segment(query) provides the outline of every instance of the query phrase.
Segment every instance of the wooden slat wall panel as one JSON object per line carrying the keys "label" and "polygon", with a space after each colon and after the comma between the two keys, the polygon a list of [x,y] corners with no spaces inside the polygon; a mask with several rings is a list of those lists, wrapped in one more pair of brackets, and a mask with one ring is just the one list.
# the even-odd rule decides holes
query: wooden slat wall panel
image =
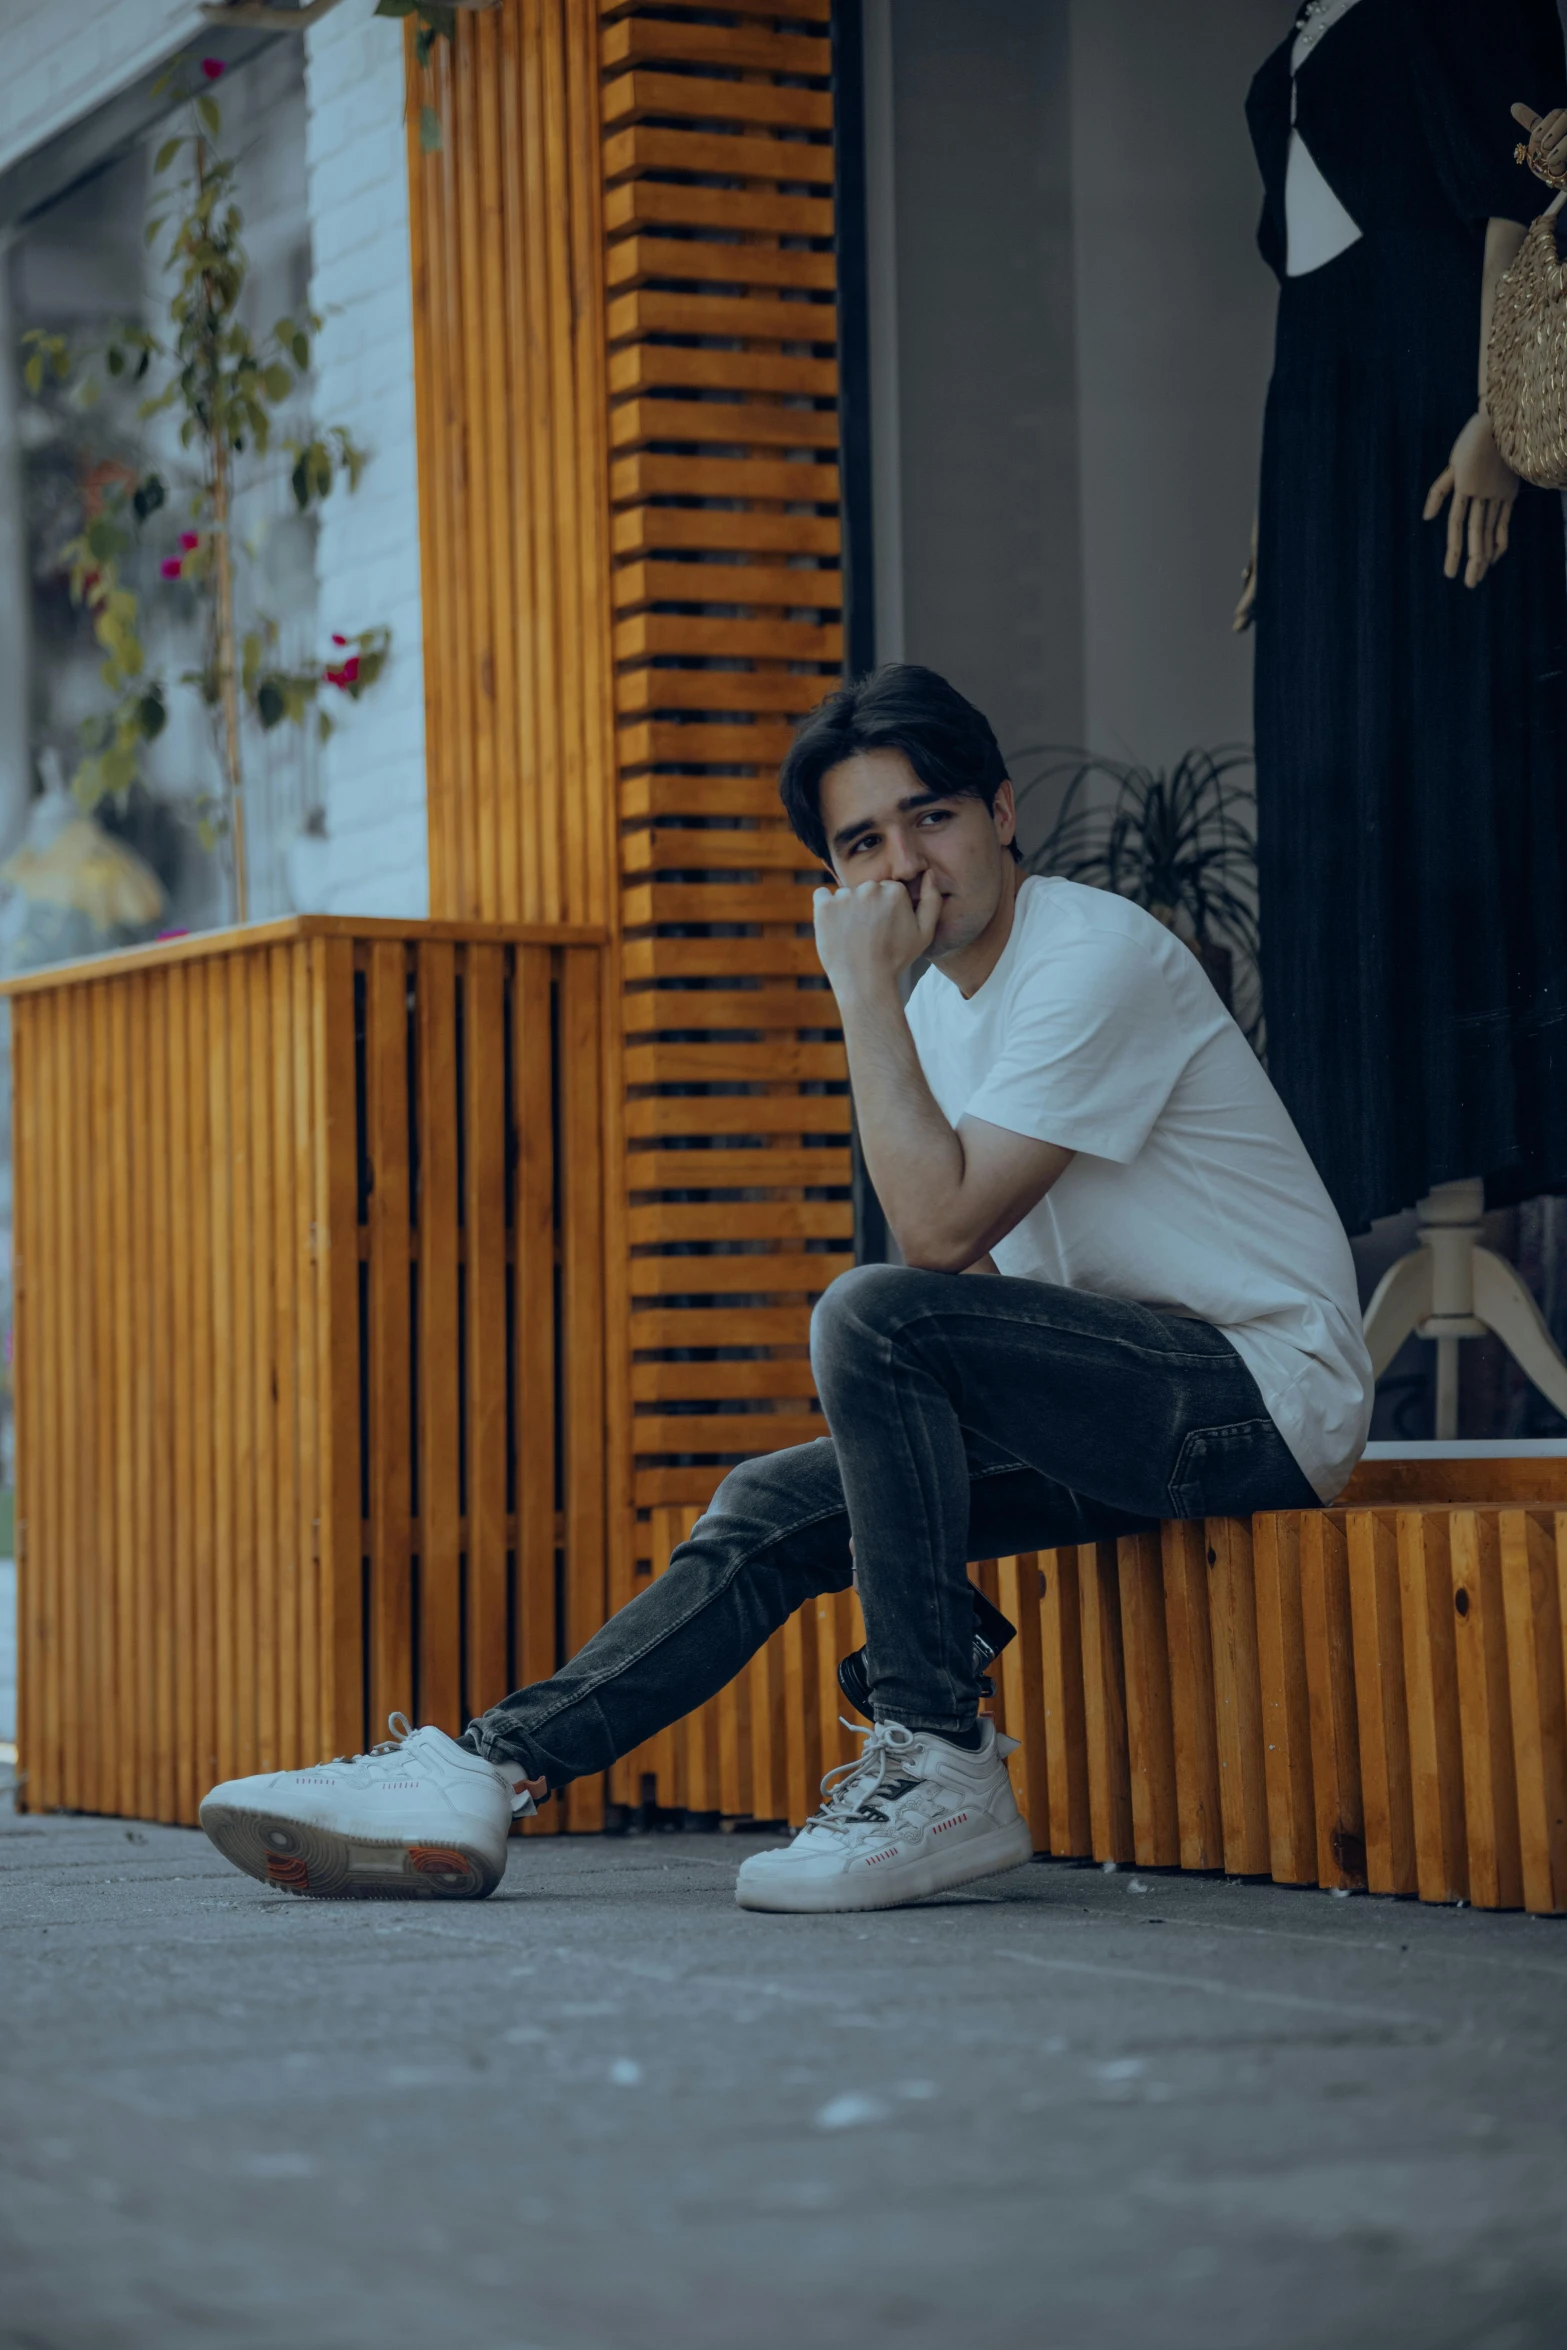
{"label": "wooden slat wall panel", "polygon": [[[308,921],[223,936],[22,983],[14,1000],[18,1265],[17,1386],[26,1802],[189,1821],[215,1777],[302,1763],[380,1735],[385,1710],[414,1705],[450,1729],[516,1684],[521,1650],[548,1670],[569,1635],[556,1598],[559,1556],[578,1641],[594,1627],[582,1609],[603,1583],[602,1093],[596,1077],[603,948],[588,938]],[[601,1816],[601,1790],[585,1784],[565,1815],[578,1826]],[[564,1430],[565,1493],[556,1492],[557,1431]]]}
{"label": "wooden slat wall panel", "polygon": [[[808,1304],[853,1257],[846,1074],[836,1018],[810,946],[811,866],[781,820],[774,780],[793,722],[838,682],[842,652],[830,51],[825,1],[784,20],[756,7],[646,9],[580,0],[508,0],[460,19],[423,72],[410,56],[410,127],[432,105],[446,132],[436,154],[410,144],[427,674],[432,909],[440,916],[607,922],[616,934],[598,1023],[570,1066],[585,1088],[597,1052],[606,1233],[602,1575],[568,1600],[573,1639],[631,1596],[666,1543],[658,1513],[699,1508],[732,1461],[821,1433],[805,1354]],[[776,1659],[789,1733],[761,1777],[800,1790],[842,1734],[798,1709],[819,1682],[821,1626],[800,1628]],[[740,1727],[738,1692],[724,1732],[732,1758],[764,1737],[772,1695]]]}

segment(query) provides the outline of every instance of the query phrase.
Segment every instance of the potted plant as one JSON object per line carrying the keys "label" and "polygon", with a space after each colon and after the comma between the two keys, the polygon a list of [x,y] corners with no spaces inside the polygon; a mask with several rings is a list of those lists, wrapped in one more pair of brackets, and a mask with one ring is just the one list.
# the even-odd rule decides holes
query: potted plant
{"label": "potted plant", "polygon": [[1048,762],[1016,784],[1019,807],[1050,786],[1059,797],[1058,813],[1046,838],[1025,861],[1029,870],[1115,891],[1145,908],[1187,942],[1256,1050],[1262,1050],[1256,895],[1255,796],[1250,782],[1235,779],[1253,763],[1247,747],[1227,744],[1214,750],[1190,749],[1168,769],[1118,762],[1082,751],[1043,746],[1016,754],[1012,767],[1045,757]]}

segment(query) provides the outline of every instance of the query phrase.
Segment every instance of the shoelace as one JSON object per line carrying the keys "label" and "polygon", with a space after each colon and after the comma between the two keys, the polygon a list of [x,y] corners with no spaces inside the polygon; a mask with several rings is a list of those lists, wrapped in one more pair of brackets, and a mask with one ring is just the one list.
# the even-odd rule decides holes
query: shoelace
{"label": "shoelace", "polygon": [[917,1735],[898,1723],[876,1723],[867,1728],[840,1717],[841,1725],[866,1742],[859,1756],[825,1774],[820,1784],[825,1803],[806,1825],[811,1829],[842,1833],[873,1824],[886,1825],[886,1813],[875,1808],[875,1797],[884,1790],[889,1800],[906,1791],[906,1786],[894,1788],[886,1783],[899,1775],[900,1761],[918,1741]]}
{"label": "shoelace", "polygon": [[398,1710],[388,1715],[388,1729],[392,1734],[390,1738],[374,1746],[366,1753],[333,1757],[327,1768],[369,1769],[377,1765],[384,1769],[392,1757],[399,1755],[404,1744],[417,1734],[407,1716]]}

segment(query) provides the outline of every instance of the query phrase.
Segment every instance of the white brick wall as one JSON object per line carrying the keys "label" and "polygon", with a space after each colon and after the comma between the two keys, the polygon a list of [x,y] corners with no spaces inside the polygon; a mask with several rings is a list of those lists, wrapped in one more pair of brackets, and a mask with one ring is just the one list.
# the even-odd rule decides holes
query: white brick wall
{"label": "white brick wall", "polygon": [[5,168],[150,68],[186,36],[198,36],[203,27],[195,0],[68,0],[0,0],[0,169]]}
{"label": "white brick wall", "polygon": [[401,33],[396,24],[371,17],[368,0],[348,0],[307,34],[307,147],[313,252],[312,301],[325,322],[317,344],[316,414],[322,423],[344,423],[372,456],[360,489],[352,498],[338,490],[323,509],[318,562],[321,631],[352,631],[381,622],[392,629],[392,654],[385,674],[358,707],[332,697],[342,724],[322,756],[329,842],[329,911],[421,917],[429,905],[424,782],[424,722],[408,208]]}

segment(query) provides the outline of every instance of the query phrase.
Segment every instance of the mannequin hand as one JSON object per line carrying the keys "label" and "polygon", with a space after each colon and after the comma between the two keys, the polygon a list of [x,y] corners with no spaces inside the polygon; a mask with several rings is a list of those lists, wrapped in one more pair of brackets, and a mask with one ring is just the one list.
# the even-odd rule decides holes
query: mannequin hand
{"label": "mannequin hand", "polygon": [[1243,574],[1243,587],[1232,618],[1232,632],[1244,633],[1253,624],[1256,595],[1257,566],[1258,523],[1254,514],[1251,538],[1251,553]]}
{"label": "mannequin hand", "polygon": [[1521,485],[1498,453],[1490,421],[1483,410],[1476,410],[1455,441],[1447,466],[1428,492],[1423,519],[1435,519],[1450,496],[1444,567],[1445,577],[1455,579],[1464,563],[1464,584],[1472,590],[1507,549],[1512,506]]}
{"label": "mannequin hand", "polygon": [[901,882],[882,880],[834,890],[819,887],[813,899],[817,952],[838,1000],[869,994],[894,984],[900,974],[930,948],[940,914],[940,893],[930,872],[920,874],[917,897]]}
{"label": "mannequin hand", "polygon": [[1531,161],[1557,182],[1567,177],[1567,108],[1556,108],[1547,115],[1541,117],[1530,107],[1521,103],[1513,105],[1510,111],[1515,121],[1527,132]]}

